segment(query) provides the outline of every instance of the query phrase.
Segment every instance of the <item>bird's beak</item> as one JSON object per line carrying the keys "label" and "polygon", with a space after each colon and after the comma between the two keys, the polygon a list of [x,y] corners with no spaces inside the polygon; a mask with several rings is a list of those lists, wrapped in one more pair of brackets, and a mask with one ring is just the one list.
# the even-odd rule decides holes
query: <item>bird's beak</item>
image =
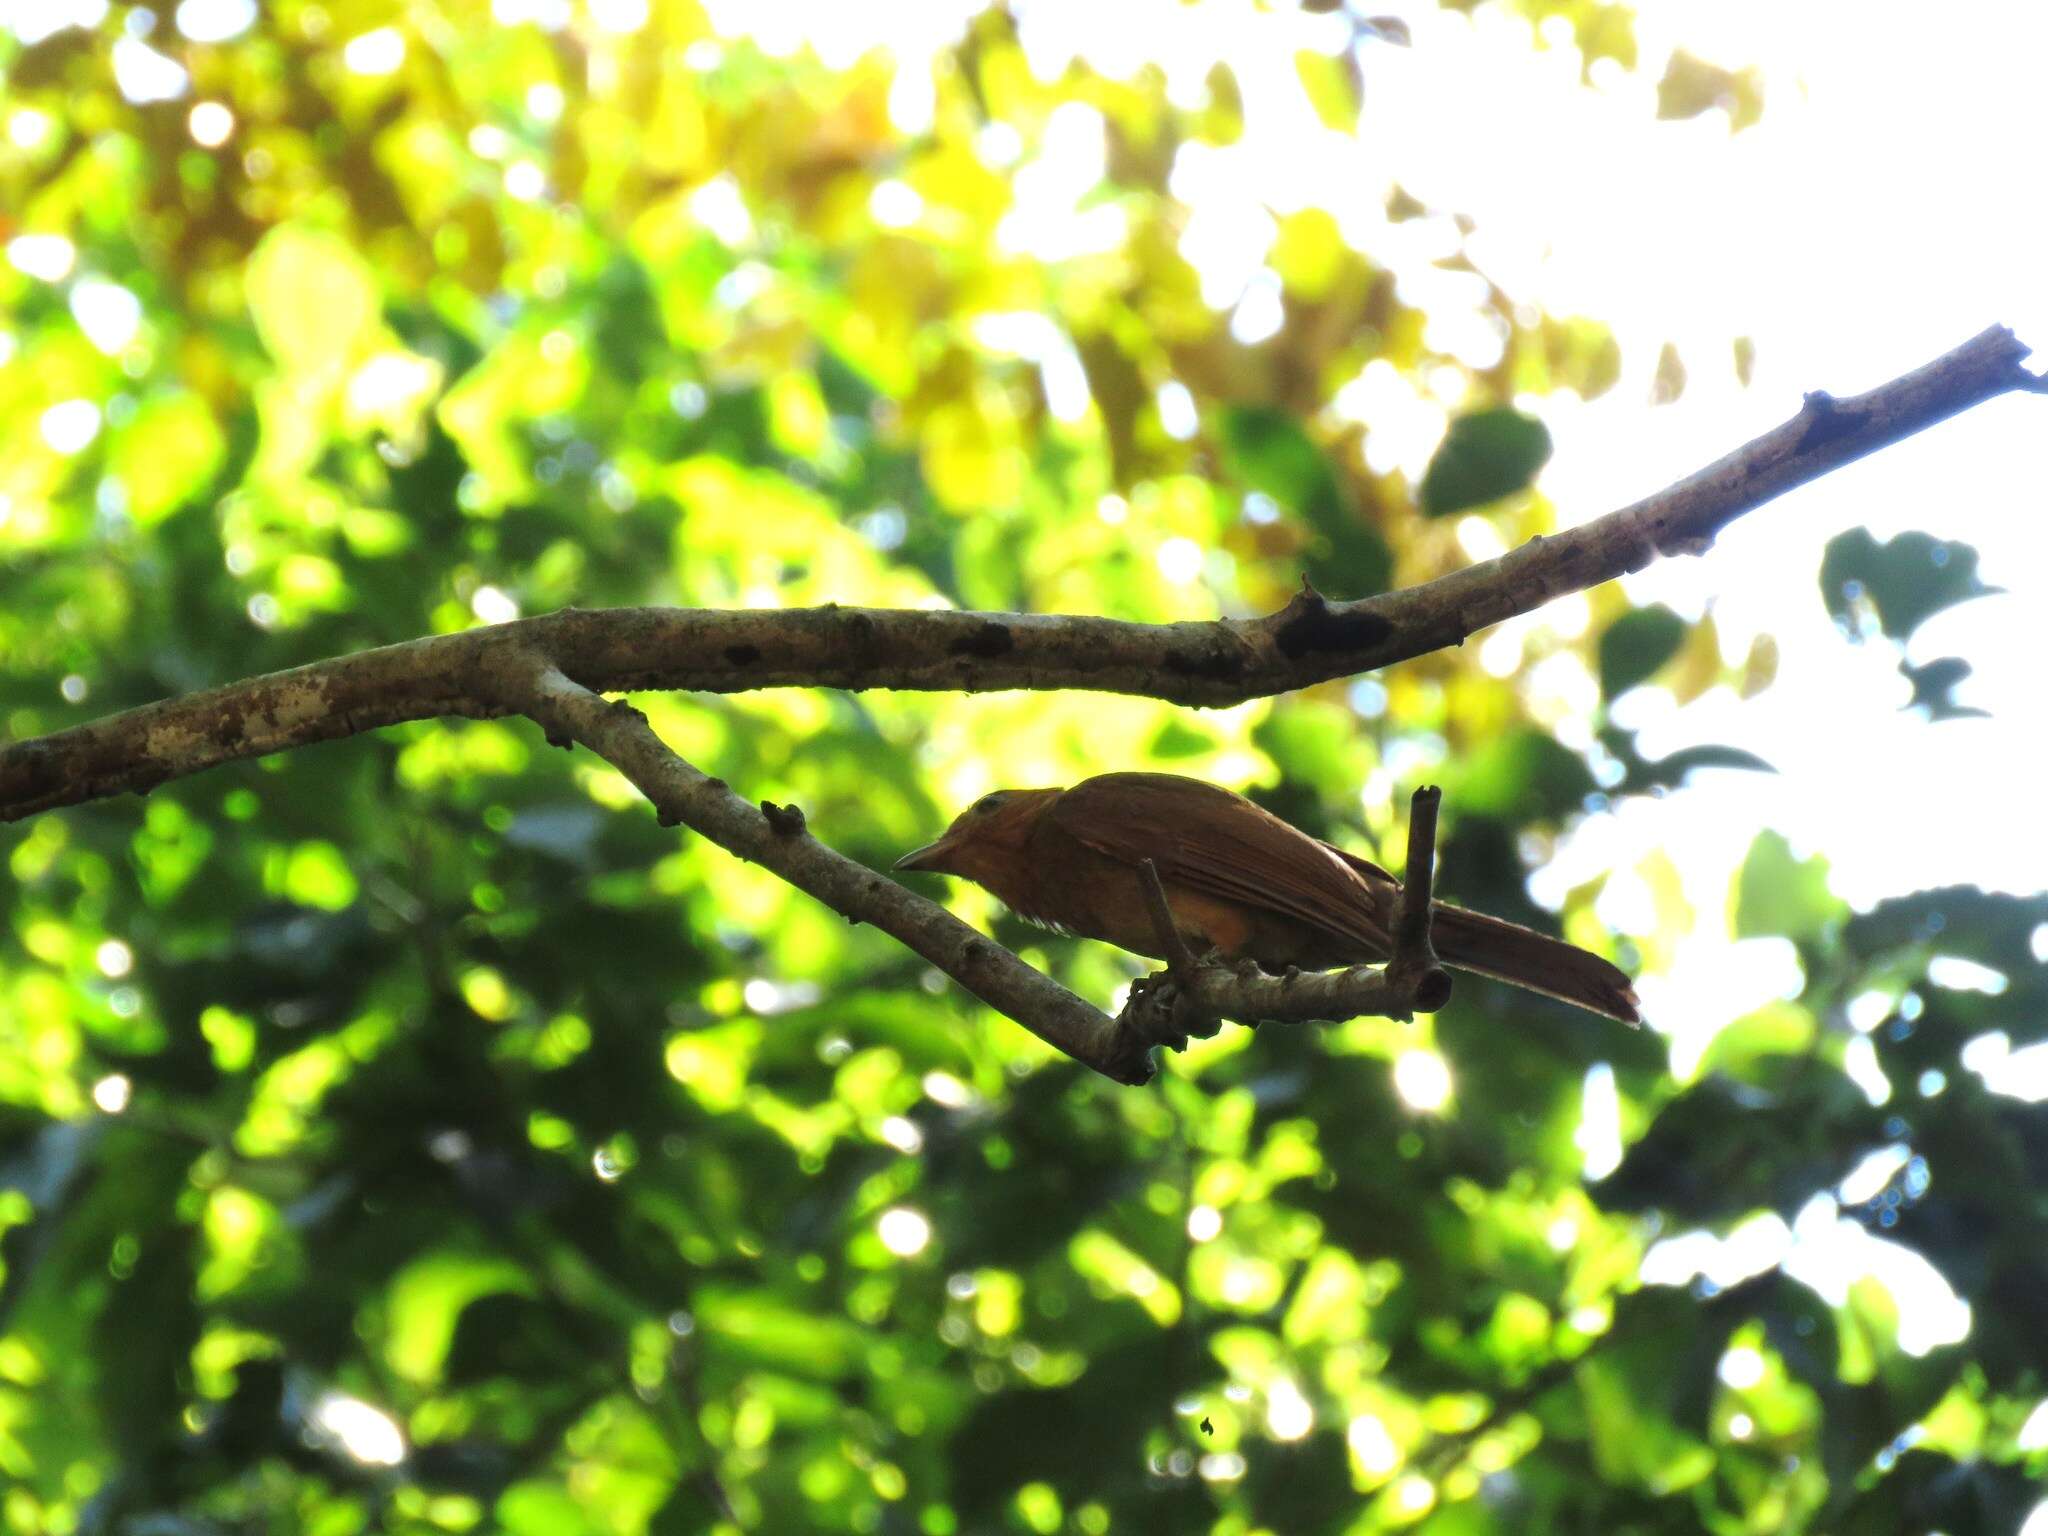
{"label": "bird's beak", "polygon": [[905,854],[894,863],[893,870],[901,872],[943,872],[948,868],[947,857],[951,850],[947,839],[943,837]]}

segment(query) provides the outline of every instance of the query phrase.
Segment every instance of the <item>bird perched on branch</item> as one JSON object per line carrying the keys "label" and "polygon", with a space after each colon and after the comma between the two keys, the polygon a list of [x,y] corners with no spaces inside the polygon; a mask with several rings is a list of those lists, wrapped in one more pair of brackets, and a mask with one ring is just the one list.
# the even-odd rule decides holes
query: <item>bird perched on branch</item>
{"label": "bird perched on branch", "polygon": [[[1144,860],[1153,860],[1175,927],[1191,951],[1255,962],[1265,970],[1322,969],[1388,960],[1399,882],[1375,864],[1311,837],[1235,792],[1183,776],[1112,772],[1064,789],[1001,790],[984,796],[960,815],[939,839],[900,858],[897,870],[950,873],[979,883],[1028,920],[1163,960],[1161,935],[1151,918],[1140,871]],[[1432,908],[1432,942],[1443,964],[1498,979],[1629,1024],[1639,1023],[1636,998],[1626,973],[1586,950],[1505,921],[1436,901]]]}

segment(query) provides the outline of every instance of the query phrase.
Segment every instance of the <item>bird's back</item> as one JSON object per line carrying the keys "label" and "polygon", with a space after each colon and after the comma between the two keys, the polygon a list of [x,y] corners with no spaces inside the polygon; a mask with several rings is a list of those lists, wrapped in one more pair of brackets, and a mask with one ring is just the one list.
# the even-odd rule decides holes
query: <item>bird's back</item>
{"label": "bird's back", "polygon": [[[1360,859],[1355,868],[1343,855],[1235,793],[1193,778],[1136,772],[1100,775],[1066,790],[1046,813],[1039,832],[1054,863],[1064,853],[1105,882],[1111,870],[1130,872],[1116,880],[1118,903],[1136,897],[1138,918],[1145,911],[1134,873],[1145,859],[1153,860],[1180,926],[1193,929],[1229,954],[1250,956],[1273,968],[1343,964],[1385,957],[1392,880]],[[1098,935],[1143,952],[1155,948],[1099,931]],[[1129,935],[1130,920],[1114,922]]]}

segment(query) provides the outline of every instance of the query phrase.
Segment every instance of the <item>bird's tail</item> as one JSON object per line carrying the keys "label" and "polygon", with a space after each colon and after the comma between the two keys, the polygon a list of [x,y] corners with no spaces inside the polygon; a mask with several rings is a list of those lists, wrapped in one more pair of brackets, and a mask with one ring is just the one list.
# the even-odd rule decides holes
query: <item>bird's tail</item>
{"label": "bird's tail", "polygon": [[1437,901],[1432,912],[1432,940],[1438,956],[1446,965],[1482,974],[1580,1007],[1631,1025],[1640,1024],[1638,1002],[1628,976],[1613,964],[1586,950],[1506,921]]}

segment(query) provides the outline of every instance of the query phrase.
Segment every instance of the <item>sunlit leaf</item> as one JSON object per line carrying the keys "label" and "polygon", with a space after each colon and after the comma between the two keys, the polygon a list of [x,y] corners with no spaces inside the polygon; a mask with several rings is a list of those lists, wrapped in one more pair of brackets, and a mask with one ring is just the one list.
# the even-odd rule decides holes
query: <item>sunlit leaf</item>
{"label": "sunlit leaf", "polygon": [[1384,542],[1348,501],[1328,458],[1296,420],[1284,412],[1264,407],[1236,407],[1222,414],[1221,431],[1228,464],[1246,486],[1300,517],[1315,533],[1302,567],[1319,588],[1343,597],[1367,596],[1384,588],[1391,571],[1391,557]]}
{"label": "sunlit leaf", "polygon": [[250,257],[245,283],[251,313],[260,334],[276,360],[293,374],[320,375],[351,360],[374,333],[379,311],[378,289],[368,264],[341,238],[323,230],[290,225],[278,228],[259,245]]}
{"label": "sunlit leaf", "polygon": [[140,525],[151,525],[185,505],[206,487],[224,459],[226,443],[212,412],[196,396],[183,392],[159,396],[140,407],[114,440],[109,466],[125,488],[128,512]]}
{"label": "sunlit leaf", "polygon": [[1446,787],[1447,799],[1466,813],[1524,820],[1559,816],[1577,809],[1595,787],[1595,780],[1580,757],[1541,732],[1526,730],[1490,742],[1463,762]]}
{"label": "sunlit leaf", "polygon": [[1754,841],[1738,876],[1734,926],[1737,937],[1779,934],[1797,939],[1813,939],[1847,915],[1847,905],[1829,889],[1827,861],[1818,857],[1797,859],[1782,835],[1766,829]]}

